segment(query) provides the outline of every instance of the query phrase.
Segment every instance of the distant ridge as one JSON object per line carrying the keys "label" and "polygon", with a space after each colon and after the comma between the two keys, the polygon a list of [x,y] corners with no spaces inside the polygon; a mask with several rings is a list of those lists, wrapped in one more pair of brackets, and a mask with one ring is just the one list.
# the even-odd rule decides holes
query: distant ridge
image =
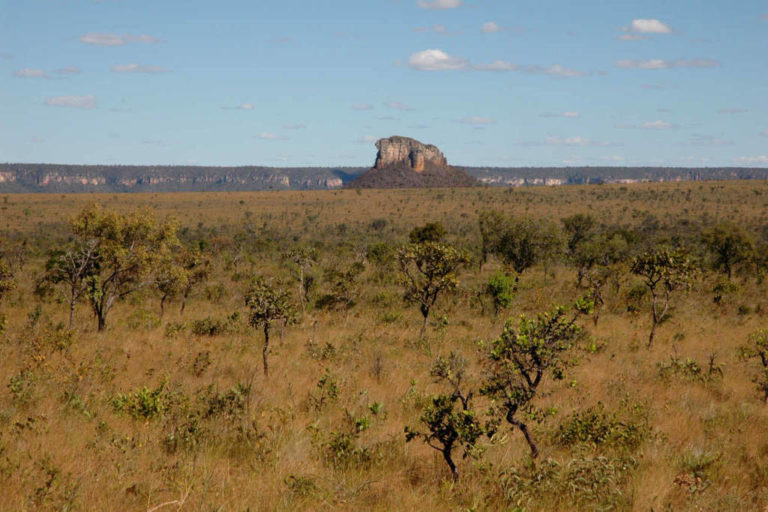
{"label": "distant ridge", "polygon": [[[227,167],[185,166],[151,166],[38,164],[10,163],[0,165],[0,193],[90,193],[216,191],[297,190],[319,190],[338,189],[359,177],[368,169],[363,167],[323,167],[281,168],[258,166]],[[514,187],[518,186],[675,181],[731,180],[768,179],[768,168],[725,167],[715,168],[631,167],[466,167],[466,173],[484,185]]]}

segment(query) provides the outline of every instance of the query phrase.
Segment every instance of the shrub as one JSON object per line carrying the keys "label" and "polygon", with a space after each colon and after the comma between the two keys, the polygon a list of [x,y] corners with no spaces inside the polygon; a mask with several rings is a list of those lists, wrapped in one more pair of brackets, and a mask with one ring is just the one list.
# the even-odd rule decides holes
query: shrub
{"label": "shrub", "polygon": [[112,406],[115,411],[125,413],[136,419],[140,419],[149,420],[162,415],[166,408],[167,397],[164,391],[168,380],[164,380],[157,389],[151,390],[145,386],[133,393],[123,394],[116,395],[112,400]]}
{"label": "shrub", "polygon": [[628,457],[587,456],[574,458],[564,463],[549,459],[536,466],[532,466],[522,471],[512,468],[501,473],[495,479],[507,503],[526,506],[534,504],[546,510],[614,510],[628,508],[632,503],[632,498],[627,491],[629,476],[639,464],[635,459]]}
{"label": "shrub", "polygon": [[575,412],[560,424],[555,435],[555,441],[562,446],[571,446],[583,443],[599,448],[620,448],[634,451],[647,439],[651,432],[645,418],[638,418],[620,419],[618,413],[606,411],[602,403],[598,403],[596,407],[591,407],[584,410]]}
{"label": "shrub", "polygon": [[239,320],[239,312],[235,312],[226,319],[219,319],[211,317],[207,317],[203,319],[192,321],[190,327],[192,333],[198,336],[217,336],[231,333],[236,330],[236,326]]}
{"label": "shrub", "polygon": [[141,329],[148,330],[155,329],[161,325],[161,321],[160,316],[146,309],[139,309],[130,315],[127,320],[128,327],[133,330]]}
{"label": "shrub", "polygon": [[18,405],[27,405],[33,401],[35,397],[35,390],[38,378],[32,370],[28,369],[24,369],[16,375],[10,377],[8,387],[12,395],[13,402]]}

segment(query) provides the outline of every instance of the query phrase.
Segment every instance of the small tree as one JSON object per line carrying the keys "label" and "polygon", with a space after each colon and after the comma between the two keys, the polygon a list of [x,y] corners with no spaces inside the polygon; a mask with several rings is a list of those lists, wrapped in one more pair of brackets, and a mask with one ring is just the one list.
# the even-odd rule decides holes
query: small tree
{"label": "small tree", "polygon": [[399,251],[398,256],[405,289],[404,299],[409,302],[418,304],[423,318],[423,323],[420,333],[420,338],[424,338],[430,312],[442,292],[455,289],[458,284],[457,275],[458,271],[468,263],[468,258],[464,253],[450,246],[436,242],[426,242],[415,244],[411,244]]}
{"label": "small tree", "polygon": [[160,313],[161,317],[164,315],[165,305],[167,301],[183,293],[189,285],[190,274],[187,270],[181,263],[180,258],[166,258],[158,265],[155,284],[160,294]]}
{"label": "small tree", "polygon": [[181,253],[180,262],[187,274],[186,285],[182,292],[182,300],[180,312],[184,313],[187,300],[194,287],[206,281],[210,274],[210,270],[211,262],[210,257],[199,250],[186,250]]}
{"label": "small tree", "polygon": [[445,230],[441,223],[437,222],[429,223],[423,226],[414,228],[409,232],[409,240],[412,244],[427,242],[443,242],[446,234]]}
{"label": "small tree", "polygon": [[551,258],[560,252],[562,243],[562,233],[556,225],[546,220],[536,220],[527,217],[509,218],[498,212],[484,212],[480,217],[480,228],[482,240],[482,255],[484,260],[490,254],[494,254],[501,258],[504,263],[511,266],[519,274],[540,261]]}
{"label": "small tree", "polygon": [[116,301],[154,283],[156,266],[180,245],[177,236],[178,224],[171,219],[159,224],[148,210],[121,214],[111,211],[105,211],[95,204],[90,204],[70,222],[70,228],[78,245],[93,246],[96,253],[92,271],[87,276],[87,296],[97,319],[99,332],[105,328],[107,316]]}
{"label": "small tree", "polygon": [[643,277],[645,286],[649,289],[652,299],[651,309],[652,315],[652,327],[649,335],[648,348],[652,346],[657,326],[663,321],[668,311],[673,292],[689,286],[693,278],[695,267],[685,251],[680,250],[659,249],[642,254],[634,259],[631,266],[632,273]]}
{"label": "small tree", "polygon": [[69,329],[73,328],[76,305],[87,292],[89,280],[96,270],[98,240],[93,239],[85,241],[81,240],[63,250],[55,250],[50,254],[46,264],[46,270],[42,280],[55,285],[65,285],[69,294]]}
{"label": "small tree", "polygon": [[471,454],[477,441],[486,432],[471,407],[473,393],[462,390],[467,361],[452,352],[448,358],[438,357],[430,373],[437,382],[447,383],[451,388],[450,392],[432,396],[424,407],[419,421],[428,429],[424,432],[405,426],[406,442],[418,438],[424,441],[428,446],[441,453],[450,470],[454,481],[458,480],[459,474],[453,455],[454,449],[461,445],[464,459]]}
{"label": "small tree", "polygon": [[[561,380],[568,362],[565,356],[582,330],[575,323],[579,315],[589,313],[592,307],[591,301],[582,300],[576,303],[576,313],[569,318],[565,309],[561,306],[532,320],[522,315],[516,325],[510,319],[506,324],[499,338],[492,342],[486,360],[486,377],[481,392],[497,403],[491,413],[497,418],[495,425],[499,423],[498,418],[503,418],[511,427],[522,432],[534,458],[538,457],[539,451],[533,436],[521,414],[533,412],[532,403],[545,376],[549,374],[556,380]],[[495,426],[490,429],[492,434]]]}
{"label": "small tree", "polygon": [[264,374],[268,377],[268,358],[270,330],[274,322],[282,320],[287,323],[293,319],[293,310],[289,293],[275,286],[261,277],[256,277],[252,282],[245,298],[245,304],[250,309],[249,324],[255,328],[262,328],[264,333],[265,341],[262,353]]}
{"label": "small tree", "polygon": [[753,379],[758,389],[762,393],[764,403],[768,406],[768,329],[761,329],[751,334],[747,344],[739,348],[739,355],[745,361],[752,359],[759,359],[761,366],[760,371]]}
{"label": "small tree", "polygon": [[295,265],[299,284],[298,290],[299,292],[299,299],[302,310],[302,312],[306,312],[307,276],[307,272],[318,260],[318,256],[317,251],[313,248],[300,247],[292,249],[287,255],[287,259]]}
{"label": "small tree", "polygon": [[567,246],[569,254],[574,254],[579,244],[588,240],[591,236],[596,222],[594,218],[588,214],[576,214],[562,219],[561,220],[562,224],[567,237]]}
{"label": "small tree", "polygon": [[712,257],[712,263],[715,268],[727,274],[729,280],[731,279],[733,270],[736,266],[751,259],[755,250],[755,242],[753,237],[741,227],[733,223],[725,222],[719,224],[704,235],[704,241]]}
{"label": "small tree", "polygon": [[517,277],[513,278],[507,274],[499,272],[490,278],[485,287],[485,293],[490,296],[494,307],[494,315],[498,316],[501,311],[509,307],[513,302],[517,287]]}

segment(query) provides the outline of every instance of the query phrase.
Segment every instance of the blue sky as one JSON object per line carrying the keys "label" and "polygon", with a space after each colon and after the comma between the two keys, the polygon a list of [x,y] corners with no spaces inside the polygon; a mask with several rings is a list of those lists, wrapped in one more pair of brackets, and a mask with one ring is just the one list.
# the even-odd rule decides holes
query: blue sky
{"label": "blue sky", "polygon": [[452,164],[479,166],[648,165],[699,166],[768,166],[768,1],[701,0],[589,1],[555,0],[137,0],[0,0],[0,162],[318,166],[373,164],[376,138],[399,134],[439,145]]}

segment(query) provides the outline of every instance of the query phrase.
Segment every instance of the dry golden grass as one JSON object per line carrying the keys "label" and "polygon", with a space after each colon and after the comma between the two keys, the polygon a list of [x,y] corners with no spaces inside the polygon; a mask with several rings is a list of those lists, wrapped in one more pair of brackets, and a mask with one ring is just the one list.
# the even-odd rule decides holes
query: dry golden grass
{"label": "dry golden grass", "polygon": [[[456,350],[472,362],[472,385],[478,385],[478,341],[497,337],[507,316],[533,314],[579,297],[574,270],[558,265],[526,271],[514,304],[500,319],[480,314],[464,293],[442,301],[435,318],[446,315],[448,325],[431,327],[426,342],[417,341],[420,319],[416,308],[402,305],[396,283],[374,284],[369,267],[358,304],[347,313],[311,310],[274,338],[269,379],[261,373],[261,335],[241,324],[232,332],[217,336],[196,336],[187,329],[169,337],[166,326],[207,317],[224,318],[243,309],[244,280],[235,280],[223,260],[217,262],[210,284],[222,283],[229,293],[219,301],[207,301],[200,291],[181,316],[174,302],[158,323],[159,301],[150,294],[118,304],[109,317],[107,331],[99,334],[85,305],[79,305],[74,343],[64,351],[45,345],[46,326],[66,320],[66,304],[38,300],[33,293],[34,276],[41,270],[43,253],[32,256],[15,291],[0,304],[8,323],[0,341],[0,508],[6,510],[516,510],[588,509],[567,495],[506,502],[498,478],[503,469],[525,469],[528,449],[518,431],[486,444],[483,459],[460,461],[462,479],[454,485],[439,454],[418,442],[404,443],[403,426],[418,424],[420,396],[440,389],[428,375],[435,357]],[[713,275],[706,273],[689,293],[677,296],[671,320],[660,327],[655,347],[647,350],[648,314],[630,315],[621,295],[610,295],[598,327],[584,323],[589,336],[573,352],[579,361],[561,382],[547,383],[538,406],[554,408],[554,414],[533,428],[543,451],[539,464],[616,453],[586,448],[586,452],[556,445],[550,434],[573,412],[601,403],[610,411],[635,403],[644,406],[653,434],[632,454],[637,466],[628,472],[615,508],[631,510],[765,510],[768,504],[768,410],[750,379],[757,367],[738,360],[736,348],[755,330],[768,325],[766,285],[744,278],[737,296],[719,306],[712,302]],[[386,240],[402,239],[410,228],[428,221],[442,221],[453,239],[477,243],[476,214],[486,208],[553,219],[587,211],[606,223],[637,225],[649,212],[661,219],[728,219],[761,226],[768,220],[768,184],[761,182],[681,183],[524,189],[511,192],[499,189],[120,195],[10,195],[0,199],[0,226],[12,238],[27,238],[34,249],[38,239],[62,236],[62,220],[94,200],[121,212],[147,204],[160,216],[173,215],[186,227],[236,227],[245,222],[308,239],[337,233],[343,223],[358,251],[377,238],[364,229],[375,219],[387,218]],[[195,447],[168,450],[167,438],[207,387],[222,395],[239,383],[252,385],[244,410],[237,418],[219,414],[200,421],[204,431]],[[335,468],[324,459],[320,444],[333,433],[349,428],[347,413],[353,418],[369,417],[371,425],[357,440],[374,452],[374,462],[365,467]],[[114,396],[156,386],[165,381],[173,399],[164,415],[144,421],[113,410]],[[713,352],[724,376],[704,383],[678,375],[661,380],[657,366],[675,356],[694,359],[705,369]],[[318,411],[310,403],[326,370],[336,379],[340,396]],[[498,266],[493,261],[481,270],[470,269],[461,276],[463,290],[476,289]],[[241,273],[284,273],[275,260],[262,261],[263,255],[237,269]],[[14,398],[8,383],[26,368],[24,399]],[[694,490],[679,477],[692,474],[698,461],[702,478]],[[322,360],[308,344],[321,348],[330,343],[336,355]],[[153,326],[136,326],[136,312],[143,310]],[[29,315],[39,304],[43,315],[33,327]],[[383,403],[382,414],[372,414],[368,406]],[[590,339],[604,348],[587,350]],[[326,252],[323,265],[336,257]]]}

